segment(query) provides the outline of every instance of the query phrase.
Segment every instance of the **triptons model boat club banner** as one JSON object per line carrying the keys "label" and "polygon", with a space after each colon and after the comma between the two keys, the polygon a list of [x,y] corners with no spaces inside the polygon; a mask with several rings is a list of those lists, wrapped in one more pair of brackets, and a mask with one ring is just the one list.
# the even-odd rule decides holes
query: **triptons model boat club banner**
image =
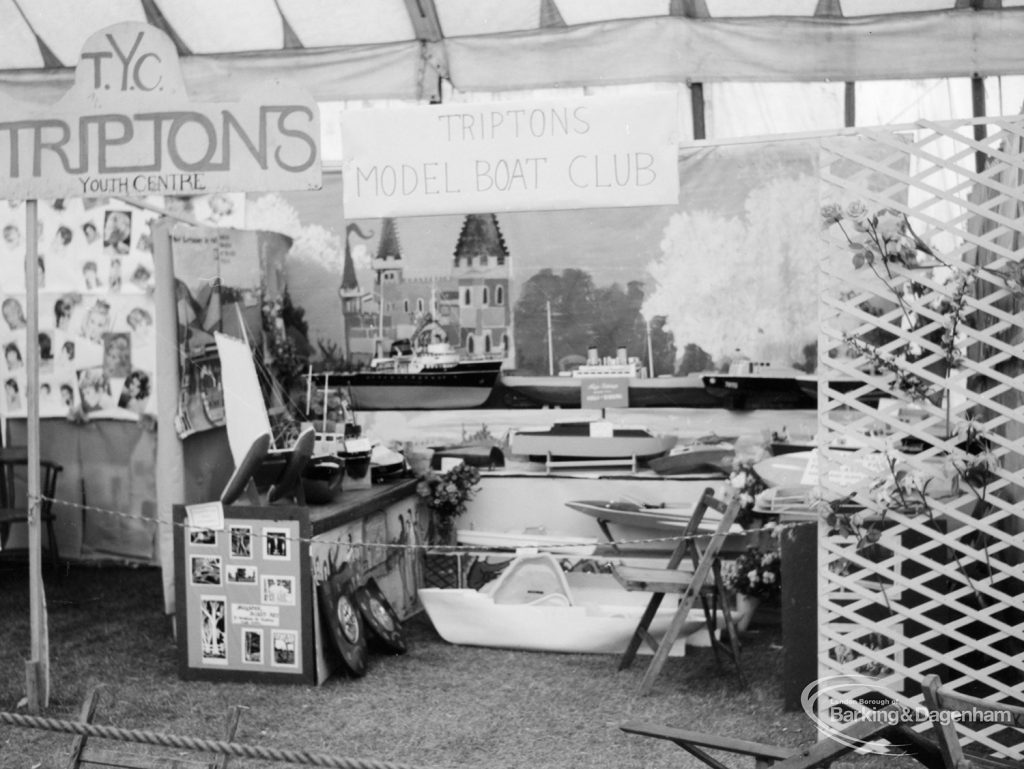
{"label": "triptons model boat club banner", "polygon": [[440,105],[402,109],[344,111],[341,116],[345,216],[351,218],[619,207],[676,204],[679,192],[677,111],[675,95],[654,94],[628,97],[584,97],[569,99]]}

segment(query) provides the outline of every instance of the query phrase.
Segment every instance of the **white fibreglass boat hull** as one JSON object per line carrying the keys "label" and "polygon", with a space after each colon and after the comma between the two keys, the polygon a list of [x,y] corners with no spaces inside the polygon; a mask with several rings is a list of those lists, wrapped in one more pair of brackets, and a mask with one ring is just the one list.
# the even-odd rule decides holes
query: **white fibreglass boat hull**
{"label": "white fibreglass boat hull", "polygon": [[[651,595],[647,593],[625,591],[610,574],[570,573],[565,575],[572,592],[572,605],[557,600],[559,596],[545,596],[536,603],[498,603],[484,591],[468,589],[424,588],[419,590],[420,600],[439,635],[451,644],[547,652],[613,654],[623,654]],[[710,643],[702,610],[694,609],[670,652],[670,656],[683,656],[687,645],[706,646]],[[671,621],[675,603],[668,600],[653,621],[650,630],[655,638],[661,638]],[[651,653],[649,647],[642,643],[640,653]]]}

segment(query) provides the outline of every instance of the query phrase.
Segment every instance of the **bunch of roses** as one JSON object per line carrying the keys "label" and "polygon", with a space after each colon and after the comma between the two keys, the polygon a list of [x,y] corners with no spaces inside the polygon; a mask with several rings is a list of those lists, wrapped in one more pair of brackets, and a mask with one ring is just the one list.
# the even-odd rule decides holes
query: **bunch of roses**
{"label": "bunch of roses", "polygon": [[726,563],[723,569],[723,579],[725,586],[730,590],[748,596],[766,600],[778,597],[781,589],[781,556],[778,550],[763,551],[754,547],[748,547],[746,551],[731,563]]}

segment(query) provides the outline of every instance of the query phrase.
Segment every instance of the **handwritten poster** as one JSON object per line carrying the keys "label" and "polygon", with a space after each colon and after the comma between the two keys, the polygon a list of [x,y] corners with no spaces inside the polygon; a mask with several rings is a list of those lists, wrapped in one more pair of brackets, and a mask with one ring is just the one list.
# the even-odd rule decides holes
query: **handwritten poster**
{"label": "handwritten poster", "polygon": [[345,216],[349,218],[454,213],[471,213],[677,204],[679,198],[677,113],[675,97],[654,94],[628,97],[600,97],[512,102],[436,105],[404,109],[346,111],[341,114]]}

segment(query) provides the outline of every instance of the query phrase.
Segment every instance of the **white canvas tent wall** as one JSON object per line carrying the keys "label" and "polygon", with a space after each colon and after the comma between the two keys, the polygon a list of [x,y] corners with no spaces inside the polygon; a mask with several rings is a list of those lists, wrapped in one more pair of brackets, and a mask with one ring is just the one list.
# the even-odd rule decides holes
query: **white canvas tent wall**
{"label": "white canvas tent wall", "polygon": [[443,87],[460,92],[495,92],[553,88],[593,88],[638,83],[686,84],[700,113],[708,96],[703,87],[726,83],[830,83],[842,91],[842,83],[943,78],[985,78],[1024,75],[1017,43],[1024,31],[1024,0],[907,0],[898,4],[879,0],[426,0],[249,0],[243,3],[203,3],[196,0],[0,0],[0,96],[49,104],[67,90],[83,39],[91,32],[120,20],[144,21],[167,31],[177,46],[190,93],[199,100],[222,98],[282,73],[321,102],[388,99],[421,100],[441,98]]}

